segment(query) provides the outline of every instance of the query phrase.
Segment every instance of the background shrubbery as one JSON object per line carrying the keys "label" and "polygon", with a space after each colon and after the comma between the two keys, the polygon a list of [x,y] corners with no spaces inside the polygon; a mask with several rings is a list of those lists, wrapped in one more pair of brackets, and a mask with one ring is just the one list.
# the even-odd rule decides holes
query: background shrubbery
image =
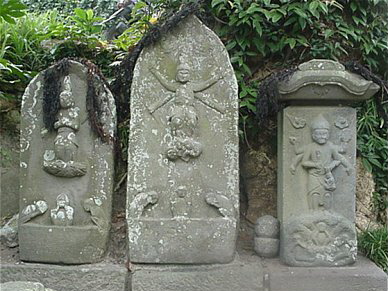
{"label": "background shrubbery", "polygon": [[[201,0],[201,17],[221,38],[229,53],[239,82],[240,112],[240,131],[243,143],[249,145],[258,138],[259,128],[256,118],[256,101],[261,98],[258,88],[266,77],[285,68],[290,68],[313,58],[328,58],[342,62],[355,61],[367,67],[383,80],[388,80],[388,0],[382,0],[239,0]],[[102,0],[84,1],[24,0],[25,7],[19,0],[0,0],[0,98],[11,100],[16,107],[24,89],[33,76],[53,62],[65,57],[80,57],[89,59],[100,67],[110,82],[116,78],[115,69],[148,30],[178,10],[184,3],[195,2],[173,0],[135,1],[129,20],[121,19],[130,27],[116,39],[108,42],[103,34],[105,30],[118,21],[104,21],[117,9],[115,1]],[[387,86],[375,98],[360,106],[358,112],[358,150],[366,168],[373,173],[376,184],[376,192],[374,196],[374,206],[381,222],[386,221],[385,212],[387,205],[388,181],[388,113]],[[124,149],[127,142],[127,118],[119,124],[121,143]],[[368,233],[360,239],[362,248],[368,249]],[[371,255],[379,260],[384,257]],[[387,252],[385,248],[385,261]]]}

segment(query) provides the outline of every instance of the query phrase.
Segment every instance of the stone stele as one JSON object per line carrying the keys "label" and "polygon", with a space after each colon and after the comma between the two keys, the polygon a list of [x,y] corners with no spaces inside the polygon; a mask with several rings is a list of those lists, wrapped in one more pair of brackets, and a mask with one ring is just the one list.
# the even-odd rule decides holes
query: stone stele
{"label": "stone stele", "polygon": [[195,17],[189,16],[160,41],[142,52],[135,67],[131,96],[131,113],[129,147],[127,202],[127,212],[129,247],[130,262],[151,263],[229,263],[234,257],[237,229],[239,202],[238,117],[237,82],[225,48],[217,36]]}
{"label": "stone stele", "polygon": [[[110,224],[113,177],[113,144],[98,137],[91,129],[86,104],[88,85],[88,68],[80,63],[68,60],[68,74],[60,78],[61,90],[58,97],[59,107],[51,132],[45,127],[43,121],[43,105],[44,71],[35,77],[26,89],[22,103],[21,140],[21,150],[20,172],[21,176],[19,228],[20,259],[26,261],[72,264],[89,263],[101,260],[106,250]],[[94,102],[98,104],[100,109],[99,122],[107,137],[113,140],[116,123],[116,114],[113,96],[96,74],[92,74],[92,81],[97,93]]]}
{"label": "stone stele", "polygon": [[292,104],[280,112],[279,123],[278,161],[278,216],[281,223],[281,239],[280,256],[285,263],[295,266],[340,266],[354,263],[356,259],[357,247],[355,225],[355,188],[356,128],[356,109],[341,105],[369,98],[379,89],[377,85],[345,70],[344,66],[336,62],[328,60],[312,60],[299,66],[299,70],[287,81],[278,85],[282,100]]}

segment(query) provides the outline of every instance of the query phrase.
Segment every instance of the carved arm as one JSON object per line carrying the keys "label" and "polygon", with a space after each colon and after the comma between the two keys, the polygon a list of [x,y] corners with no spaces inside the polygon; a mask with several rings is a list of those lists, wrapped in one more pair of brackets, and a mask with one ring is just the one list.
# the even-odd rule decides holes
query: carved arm
{"label": "carved arm", "polygon": [[154,75],[164,88],[170,91],[175,92],[177,89],[177,85],[168,80],[157,71],[153,69],[150,69],[151,73]]}

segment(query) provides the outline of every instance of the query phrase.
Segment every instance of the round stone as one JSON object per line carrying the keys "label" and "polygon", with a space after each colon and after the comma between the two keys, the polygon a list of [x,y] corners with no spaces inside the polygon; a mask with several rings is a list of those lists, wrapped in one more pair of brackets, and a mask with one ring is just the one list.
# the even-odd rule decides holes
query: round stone
{"label": "round stone", "polygon": [[255,251],[259,256],[268,258],[275,257],[278,255],[279,249],[279,239],[269,238],[265,238],[255,237],[254,240],[254,249]]}
{"label": "round stone", "polygon": [[257,219],[255,226],[255,232],[257,237],[270,238],[278,238],[279,236],[279,231],[280,227],[279,222],[275,217],[269,215],[265,215]]}

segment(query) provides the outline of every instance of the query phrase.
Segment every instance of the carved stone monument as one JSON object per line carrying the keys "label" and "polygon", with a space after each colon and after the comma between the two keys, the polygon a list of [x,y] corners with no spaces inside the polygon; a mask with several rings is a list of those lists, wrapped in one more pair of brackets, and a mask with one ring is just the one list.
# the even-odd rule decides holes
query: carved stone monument
{"label": "carved stone monument", "polygon": [[328,60],[312,60],[299,66],[299,70],[288,80],[279,85],[281,100],[290,104],[280,114],[279,122],[278,169],[278,216],[281,223],[281,241],[280,256],[285,263],[295,266],[340,266],[354,263],[357,255],[357,246],[355,226],[355,184],[356,132],[356,110],[345,105],[369,98],[380,89],[377,85],[345,70],[344,66],[336,62]]}
{"label": "carved stone monument", "polygon": [[192,16],[184,20],[157,44],[143,51],[136,64],[131,96],[131,120],[130,124],[127,202],[127,213],[129,244],[129,253],[131,262],[148,263],[223,263],[230,262],[234,256],[237,229],[239,201],[238,138],[238,108],[236,79],[225,48],[216,35],[201,23],[196,17]]}
{"label": "carved stone monument", "polygon": [[[72,264],[89,263],[100,261],[105,253],[110,224],[112,187],[113,183],[113,141],[116,124],[116,115],[113,97],[98,75],[89,71],[87,66],[73,61],[64,60],[61,69],[67,73],[57,79],[59,90],[57,97],[54,92],[50,95],[45,90],[46,75],[58,70],[55,66],[38,75],[29,85],[23,97],[21,131],[21,153],[20,172],[21,176],[19,232],[20,258],[26,261]],[[93,131],[90,111],[94,111],[93,121],[99,125],[102,136]],[[45,118],[53,121],[51,125],[44,122]],[[94,104],[94,108],[88,108],[88,104]]]}

